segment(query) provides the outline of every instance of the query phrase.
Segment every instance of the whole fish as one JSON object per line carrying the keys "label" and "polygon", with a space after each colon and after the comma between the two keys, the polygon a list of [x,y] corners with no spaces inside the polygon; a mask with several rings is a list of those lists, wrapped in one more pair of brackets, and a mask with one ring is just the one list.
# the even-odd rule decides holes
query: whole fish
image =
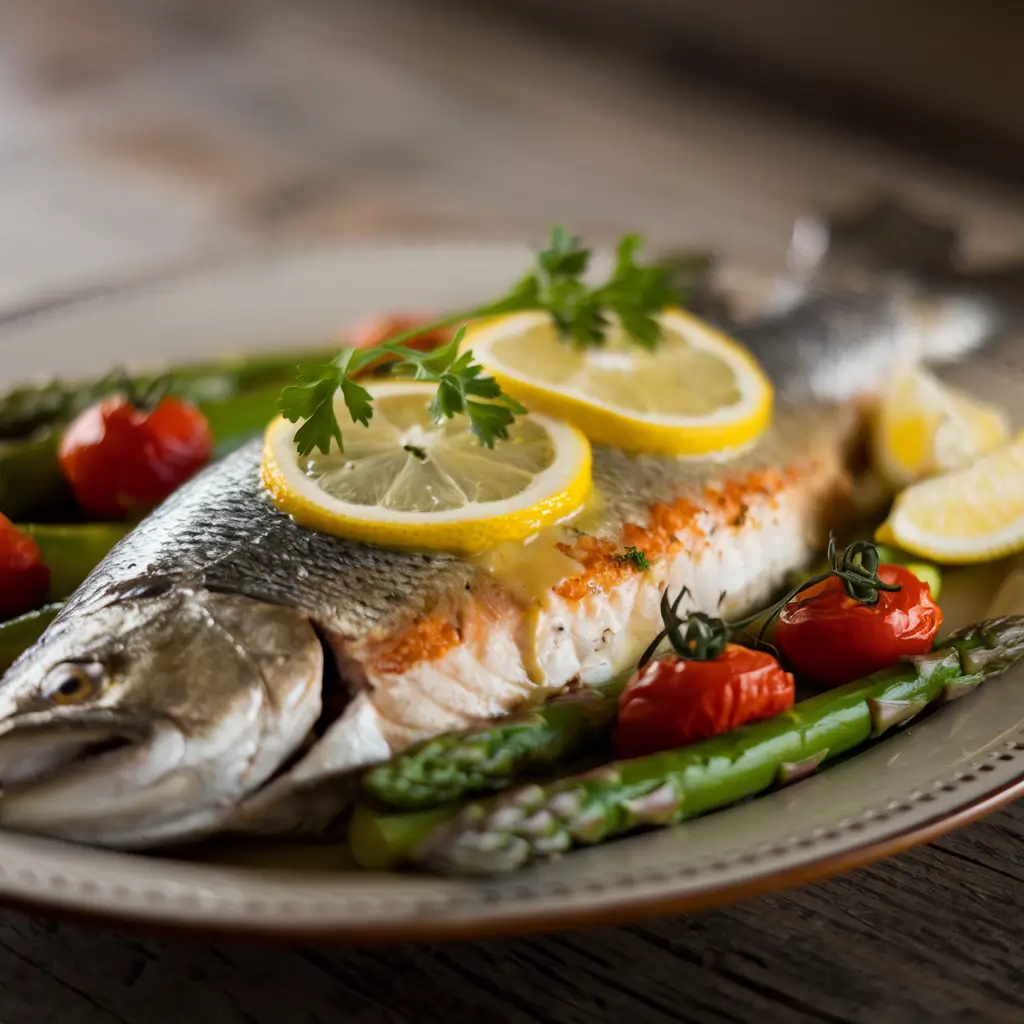
{"label": "whole fish", "polygon": [[[523,702],[578,682],[599,682],[630,666],[658,629],[661,593],[688,588],[690,608],[739,614],[765,602],[793,569],[807,563],[850,504],[852,477],[860,453],[864,395],[902,360],[955,357],[978,349],[1013,327],[1015,311],[990,274],[974,280],[934,260],[910,274],[878,269],[863,282],[810,289],[765,318],[736,320],[734,328],[779,387],[775,423],[753,449],[733,459],[676,460],[594,448],[594,482],[599,501],[569,526],[544,533],[526,548],[498,549],[479,559],[381,549],[306,530],[272,507],[260,487],[258,443],[209,468],[152,514],[106,558],[36,645],[13,666],[0,684],[0,825],[95,844],[136,849],[228,831],[324,833],[343,817],[357,769],[388,758],[420,739],[511,711]],[[630,546],[648,554],[648,570],[620,556]],[[845,278],[823,268],[818,278]]]}

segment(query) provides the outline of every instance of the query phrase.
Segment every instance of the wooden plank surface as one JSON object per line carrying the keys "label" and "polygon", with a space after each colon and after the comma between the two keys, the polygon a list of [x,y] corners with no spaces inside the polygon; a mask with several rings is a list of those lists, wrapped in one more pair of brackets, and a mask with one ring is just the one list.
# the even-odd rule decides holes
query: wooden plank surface
{"label": "wooden plank surface", "polygon": [[[613,52],[586,49],[487,17],[485,5],[448,6],[404,0],[280,3],[239,0],[134,3],[129,0],[10,0],[0,16],[0,314],[69,292],[281,242],[381,236],[536,238],[556,218],[602,241],[627,228],[643,228],[657,244],[710,244],[756,261],[775,260],[784,251],[792,218],[806,207],[844,203],[878,189],[911,194],[925,210],[962,219],[975,254],[1019,253],[1024,227],[1022,195],[865,141],[838,136],[704,92],[678,89]],[[1024,904],[1024,807],[1017,806],[925,849],[827,883],[692,918],[506,942],[348,950],[293,950],[138,937],[0,912],[0,1024],[169,1024],[173,1022],[494,1021],[523,1022],[1018,1021],[1024,1018],[1020,909]]]}
{"label": "wooden plank surface", "polygon": [[1024,91],[1024,71],[1017,48],[1024,25],[1024,7],[1012,0],[872,0],[764,0],[755,4],[745,0],[588,0],[503,0],[504,5],[560,25],[571,35],[591,34],[630,46],[671,73],[692,76],[695,70],[727,76],[820,114],[854,119],[863,125],[908,135],[930,151],[954,156],[1007,178],[1024,173],[1024,110],[1018,100]]}

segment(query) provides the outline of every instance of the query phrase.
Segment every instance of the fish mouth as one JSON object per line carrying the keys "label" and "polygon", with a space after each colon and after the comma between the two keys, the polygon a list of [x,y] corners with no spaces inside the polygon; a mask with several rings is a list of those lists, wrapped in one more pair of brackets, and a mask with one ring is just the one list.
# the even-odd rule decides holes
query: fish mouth
{"label": "fish mouth", "polygon": [[176,771],[184,756],[185,740],[180,728],[167,719],[100,710],[64,716],[50,712],[17,716],[0,729],[0,827],[84,841],[95,839],[98,828],[106,833],[121,826],[132,830],[142,823],[164,818],[191,793],[195,781],[191,773]]}

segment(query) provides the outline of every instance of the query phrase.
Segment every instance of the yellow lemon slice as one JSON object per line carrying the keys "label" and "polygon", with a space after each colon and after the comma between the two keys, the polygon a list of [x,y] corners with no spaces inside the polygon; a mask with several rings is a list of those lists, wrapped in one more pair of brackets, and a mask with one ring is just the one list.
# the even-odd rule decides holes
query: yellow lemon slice
{"label": "yellow lemon slice", "polygon": [[676,309],[661,314],[663,338],[652,353],[631,342],[619,329],[613,329],[604,346],[579,350],[560,339],[547,313],[514,314],[478,323],[468,330],[465,343],[507,392],[531,409],[572,422],[594,442],[630,450],[696,456],[742,447],[756,440],[770,422],[773,388],[755,360],[743,347],[696,318]]}
{"label": "yellow lemon slice", "polygon": [[[373,385],[374,414],[368,426],[345,426],[345,451],[299,457],[293,441],[296,425],[279,418],[266,431],[262,468],[263,483],[276,505],[305,526],[364,542],[393,547],[431,548],[463,553],[480,551],[502,541],[522,540],[580,508],[591,487],[591,451],[586,437],[570,425],[538,415],[519,416],[510,429],[510,438],[488,450],[470,433],[465,416],[435,424],[427,407],[436,390],[435,385],[391,382]],[[348,422],[348,414],[339,396],[336,410],[340,423]]]}
{"label": "yellow lemon slice", "polygon": [[883,394],[875,421],[873,435],[876,463],[888,482],[898,487],[967,465],[979,456],[1007,442],[1010,434],[1009,417],[1001,407],[980,401],[945,385],[930,373],[919,367],[902,371],[894,378]]}
{"label": "yellow lemon slice", "polygon": [[991,561],[1024,549],[1024,433],[1010,444],[983,456],[970,466],[911,486],[898,496],[888,518],[877,531],[876,538],[881,542],[897,545],[917,555],[937,561],[956,564]]}

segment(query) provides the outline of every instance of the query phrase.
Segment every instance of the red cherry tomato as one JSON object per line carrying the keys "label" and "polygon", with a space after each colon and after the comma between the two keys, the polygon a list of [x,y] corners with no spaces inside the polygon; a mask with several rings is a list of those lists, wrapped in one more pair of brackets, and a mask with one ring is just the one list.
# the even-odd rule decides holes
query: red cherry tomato
{"label": "red cherry tomato", "polygon": [[33,539],[20,531],[4,516],[0,514],[0,618],[9,618],[31,610],[44,602],[49,589],[50,571],[42,561],[39,548]]}
{"label": "red cherry tomato", "polygon": [[773,642],[795,672],[822,686],[833,687],[870,674],[895,663],[903,656],[926,653],[931,647],[942,621],[942,612],[932,598],[929,586],[904,567],[884,563],[878,570],[878,576],[885,583],[901,585],[899,591],[878,590],[878,602],[871,606],[848,596],[840,578],[831,577],[810,588],[783,608],[775,628]]}
{"label": "red cherry tomato", "polygon": [[729,643],[719,657],[707,661],[689,660],[671,654],[652,661],[632,677],[620,699],[618,720],[613,740],[617,757],[630,758],[678,747],[725,732],[748,722],[777,715],[791,707],[795,698],[794,678],[770,654]]}
{"label": "red cherry tomato", "polygon": [[[434,318],[422,314],[400,313],[393,313],[372,317],[355,329],[350,340],[351,346],[355,348],[372,347],[398,335],[422,326],[428,326]],[[423,333],[404,343],[408,347],[424,350],[434,347],[450,339],[452,335],[451,329],[446,328]]]}
{"label": "red cherry tomato", "polygon": [[67,428],[59,449],[59,462],[78,502],[85,511],[100,518],[132,518],[149,512],[210,460],[213,447],[213,437],[204,416],[190,403],[168,396],[150,411],[134,407],[124,395],[114,395],[85,410]]}
{"label": "red cherry tomato", "polygon": [[[428,326],[434,318],[419,314],[395,313],[372,317],[356,329],[349,340],[349,344],[355,348],[368,348],[382,343],[398,335],[422,326]],[[405,346],[422,351],[429,351],[451,340],[452,332],[451,328],[442,328],[419,334],[403,342]],[[385,356],[368,364],[360,370],[360,376],[370,373],[393,360]]]}

